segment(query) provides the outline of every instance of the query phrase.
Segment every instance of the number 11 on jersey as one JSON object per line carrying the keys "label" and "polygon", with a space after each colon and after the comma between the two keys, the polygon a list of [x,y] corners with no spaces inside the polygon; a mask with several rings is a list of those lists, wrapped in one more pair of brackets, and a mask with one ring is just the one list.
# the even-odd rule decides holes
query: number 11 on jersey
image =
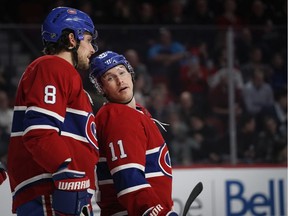
{"label": "number 11 on jersey", "polygon": [[[116,147],[118,147],[120,151],[120,153],[119,157],[122,158],[126,158],[127,156],[127,154],[125,153],[122,140],[118,140],[117,143]],[[118,159],[118,158],[115,153],[115,150],[114,143],[110,142],[112,143],[109,143],[109,146],[111,151],[112,159],[110,160],[114,161]]]}

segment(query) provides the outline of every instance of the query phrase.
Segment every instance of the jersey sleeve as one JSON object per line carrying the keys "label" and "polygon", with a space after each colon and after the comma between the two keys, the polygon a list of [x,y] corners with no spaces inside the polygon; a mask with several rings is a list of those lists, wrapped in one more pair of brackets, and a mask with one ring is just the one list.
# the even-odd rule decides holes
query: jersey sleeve
{"label": "jersey sleeve", "polygon": [[24,118],[24,131],[23,138],[24,144],[31,154],[33,158],[41,167],[50,172],[54,172],[63,161],[70,157],[70,154],[66,144],[60,135],[61,131],[61,127],[65,119],[65,115],[70,93],[71,93],[71,82],[73,77],[69,76],[69,70],[60,65],[51,61],[47,61],[43,63],[36,65],[32,71],[27,71],[24,73],[30,73],[29,76],[24,75],[22,79],[22,88],[21,97],[27,107]]}
{"label": "jersey sleeve", "polygon": [[[161,201],[145,177],[146,158],[147,148],[147,138],[143,124],[135,114],[137,111],[132,110],[130,111],[125,110],[124,112],[118,113],[109,112],[109,114],[104,116],[103,120],[106,124],[98,123],[96,120],[96,125],[102,124],[100,131],[99,129],[101,140],[100,148],[102,147],[105,154],[109,170],[113,180],[119,202],[127,209],[129,215],[141,215],[149,209],[160,204],[165,208]],[[166,212],[170,212],[168,208]]]}

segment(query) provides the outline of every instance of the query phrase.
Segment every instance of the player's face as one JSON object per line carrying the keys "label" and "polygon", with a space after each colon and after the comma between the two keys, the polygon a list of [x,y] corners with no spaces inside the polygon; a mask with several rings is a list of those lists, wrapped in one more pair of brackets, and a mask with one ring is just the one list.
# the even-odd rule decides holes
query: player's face
{"label": "player's face", "polygon": [[126,103],[132,99],[133,95],[133,85],[132,78],[131,74],[127,71],[126,67],[122,65],[119,65],[107,71],[102,77],[102,88],[108,100],[118,103]]}
{"label": "player's face", "polygon": [[95,53],[95,50],[92,44],[93,40],[91,35],[87,33],[84,34],[84,39],[80,41],[80,45],[77,52],[78,54],[78,68],[82,70],[86,70],[89,69],[89,63],[91,55]]}

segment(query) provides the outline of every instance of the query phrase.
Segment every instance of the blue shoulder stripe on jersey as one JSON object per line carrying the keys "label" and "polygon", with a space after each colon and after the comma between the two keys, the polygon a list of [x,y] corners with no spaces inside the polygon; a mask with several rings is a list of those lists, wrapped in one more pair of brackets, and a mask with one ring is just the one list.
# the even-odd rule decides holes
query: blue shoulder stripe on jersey
{"label": "blue shoulder stripe on jersey", "polygon": [[12,132],[11,136],[22,136],[25,130],[25,133],[31,130],[36,129],[58,129],[64,136],[68,136],[74,139],[89,143],[98,150],[97,140],[96,135],[96,127],[94,121],[94,115],[85,111],[78,110],[67,108],[65,118],[54,112],[37,107],[30,107],[26,109],[26,107],[16,107],[13,120],[12,127]]}
{"label": "blue shoulder stripe on jersey", "polygon": [[62,131],[68,132],[68,133],[83,137],[86,137],[86,133],[85,128],[87,120],[87,114],[86,116],[82,115],[78,115],[77,113],[73,112],[67,112],[65,118],[64,123],[62,123],[57,117],[56,119],[54,115],[49,115],[42,112],[38,112],[36,108],[32,110],[28,110],[25,115],[25,111],[21,111],[14,112],[18,114],[15,116],[15,120],[13,126],[15,126],[20,123],[23,122],[23,126],[17,126],[17,130],[13,130],[13,132],[19,132],[21,128],[23,130],[22,131],[29,127],[34,126],[40,125],[43,126],[43,125],[50,126],[58,128]]}
{"label": "blue shoulder stripe on jersey", "polygon": [[34,110],[29,110],[31,111],[27,111],[25,115],[23,125],[24,123],[24,129],[25,131],[28,127],[40,125],[53,126],[51,127],[61,128],[61,123],[63,123],[53,116],[52,116],[45,114],[41,112],[38,112]]}
{"label": "blue shoulder stripe on jersey", "polygon": [[13,119],[12,127],[12,131],[11,131],[12,133],[23,132],[24,130],[23,122],[25,115],[25,110],[14,110]]}
{"label": "blue shoulder stripe on jersey", "polygon": [[65,118],[63,126],[62,125],[62,130],[66,132],[80,136],[87,137],[85,136],[86,134],[85,127],[87,120],[87,116],[79,115],[77,113],[67,112]]}
{"label": "blue shoulder stripe on jersey", "polygon": [[118,193],[122,191],[133,187],[147,184],[144,174],[140,169],[134,168],[127,168],[129,169],[124,169],[115,173],[112,178],[116,181],[114,182],[118,182],[115,186]]}
{"label": "blue shoulder stripe on jersey", "polygon": [[155,153],[147,155],[146,156],[146,162],[145,171],[147,174],[150,173],[157,172],[161,171],[159,164],[158,165],[159,152],[155,152]]}

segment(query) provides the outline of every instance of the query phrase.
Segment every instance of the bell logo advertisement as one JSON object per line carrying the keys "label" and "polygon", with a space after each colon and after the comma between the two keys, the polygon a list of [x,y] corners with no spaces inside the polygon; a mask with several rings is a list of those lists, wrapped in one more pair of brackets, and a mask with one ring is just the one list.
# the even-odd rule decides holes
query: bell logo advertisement
{"label": "bell logo advertisement", "polygon": [[259,216],[282,215],[284,216],[288,214],[286,211],[287,207],[284,202],[285,200],[285,195],[284,193],[285,189],[284,184],[288,185],[287,184],[287,180],[285,183],[283,179],[278,180],[267,180],[261,183],[265,184],[263,190],[264,191],[253,191],[253,195],[247,196],[248,190],[244,183],[240,181],[226,181],[226,186],[225,190],[226,194],[226,203],[225,203],[227,215],[232,216],[252,215]]}
{"label": "bell logo advertisement", "polygon": [[173,195],[175,211],[182,215],[186,201],[193,187],[200,181],[203,183],[203,190],[198,196],[192,204],[189,209],[187,216],[288,216],[287,207],[287,167],[253,167],[249,166],[248,168],[242,167],[206,168],[176,169],[173,170],[173,180],[174,182]]}

